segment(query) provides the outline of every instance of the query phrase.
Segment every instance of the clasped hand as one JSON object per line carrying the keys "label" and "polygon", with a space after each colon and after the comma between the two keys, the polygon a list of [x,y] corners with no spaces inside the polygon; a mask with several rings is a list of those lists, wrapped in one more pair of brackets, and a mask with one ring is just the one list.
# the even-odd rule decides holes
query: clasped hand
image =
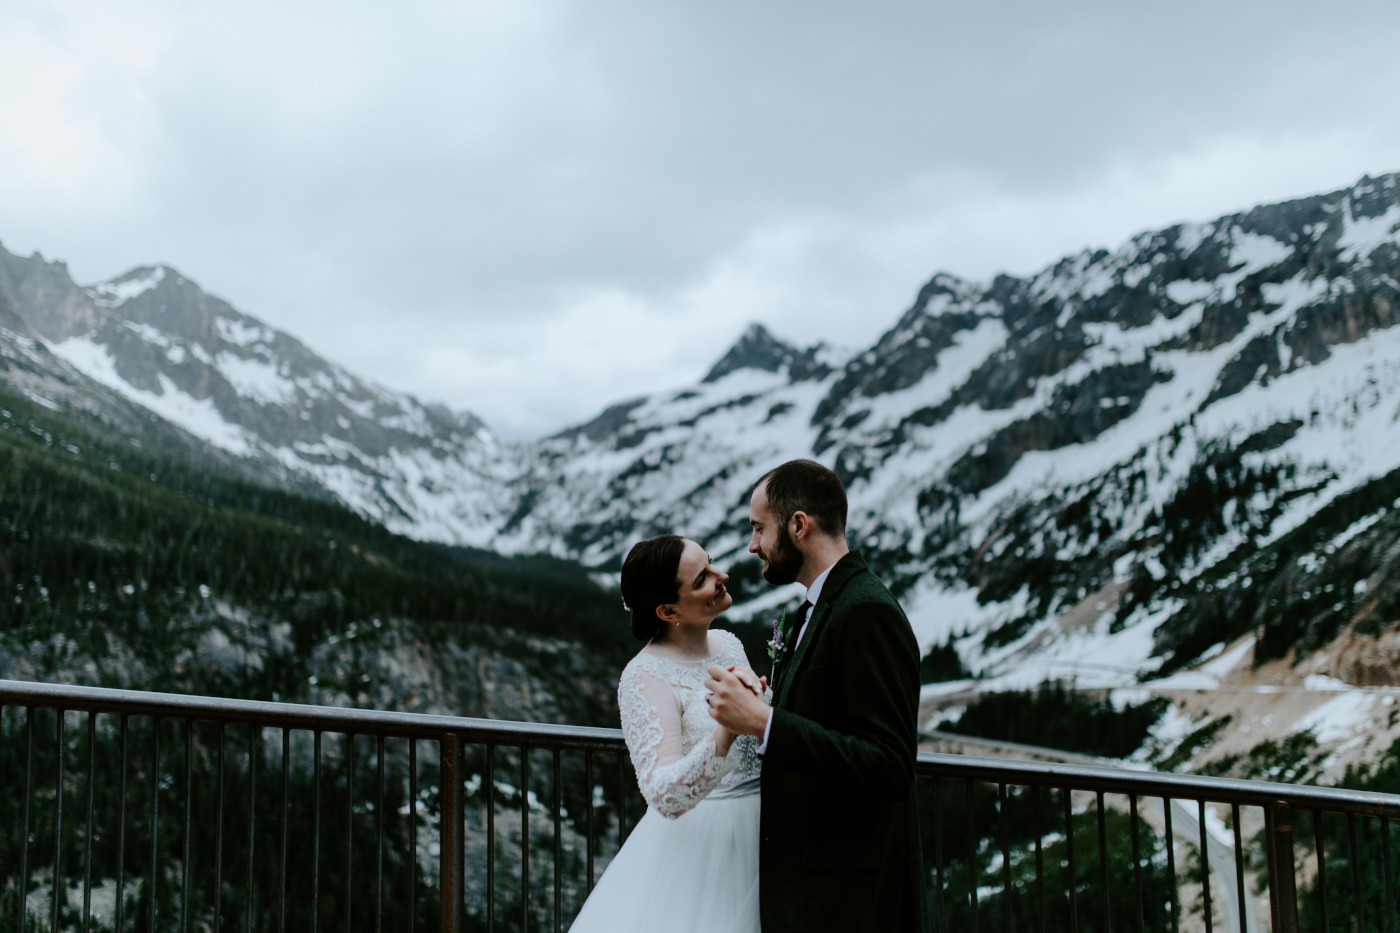
{"label": "clasped hand", "polygon": [[764,698],[768,679],[757,676],[751,671],[733,666],[711,665],[708,669],[709,676],[704,685],[709,693],[707,700],[711,717],[727,730],[737,735],[763,736],[770,710]]}

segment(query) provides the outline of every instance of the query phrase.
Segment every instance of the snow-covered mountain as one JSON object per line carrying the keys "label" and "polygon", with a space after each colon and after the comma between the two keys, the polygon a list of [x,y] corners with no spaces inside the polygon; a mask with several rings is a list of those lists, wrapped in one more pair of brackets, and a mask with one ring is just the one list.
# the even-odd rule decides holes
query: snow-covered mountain
{"label": "snow-covered mountain", "polygon": [[[0,335],[27,333],[30,350],[36,337],[54,357],[220,449],[283,474],[307,476],[338,498],[389,526],[428,538],[484,545],[487,530],[500,522],[501,484],[514,473],[513,463],[478,418],[377,386],[323,359],[293,337],[240,312],[167,266],[143,267],[86,289],[73,283],[64,264],[16,257],[0,249],[0,310],[10,306],[19,322]],[[21,352],[11,338],[10,356]]]}
{"label": "snow-covered mountain", "polygon": [[748,488],[766,468],[806,455],[832,465],[849,484],[852,540],[899,591],[924,646],[954,646],[969,669],[1017,686],[1066,675],[1085,683],[1122,684],[1185,664],[1218,644],[1252,631],[1269,657],[1327,639],[1345,626],[1379,629],[1400,619],[1400,576],[1391,574],[1400,449],[1400,174],[1335,192],[1142,234],[1115,249],[1074,254],[1035,275],[973,282],[938,273],[893,328],[862,350],[790,346],[755,324],[696,387],[623,401],[588,422],[531,444],[498,444],[476,420],[375,387],[318,358],[298,342],[210,297],[170,268],[140,269],[95,288],[61,288],[62,266],[0,254],[0,305],[70,365],[217,445],[311,477],[351,506],[401,532],[515,553],[546,551],[611,571],[637,537],[674,530],[701,540],[734,573],[739,616],[764,614],[793,595],[768,591],[745,553]]}
{"label": "snow-covered mountain", "polygon": [[[1271,621],[1270,612],[1236,613],[1216,631],[1199,620],[1208,582],[1320,517],[1329,505],[1400,467],[1400,176],[1391,175],[1342,191],[1140,235],[1113,251],[1084,251],[1026,279],[1002,276],[983,284],[937,274],[894,327],[863,352],[799,351],[753,329],[705,382],[691,390],[637,399],[541,443],[530,473],[518,483],[517,510],[492,543],[507,550],[541,546],[607,566],[641,535],[677,528],[703,541],[722,563],[738,564],[744,552],[747,488],[766,467],[792,456],[811,456],[833,465],[849,484],[853,540],[900,590],[925,646],[953,641],[973,668],[1031,685],[1051,675],[1117,684],[1190,659],[1218,642]],[[763,593],[751,566],[738,582],[749,594]],[[791,596],[784,592],[758,598],[750,612]],[[1384,539],[1376,512],[1356,517]],[[1336,547],[1362,534],[1359,526],[1334,540]]]}

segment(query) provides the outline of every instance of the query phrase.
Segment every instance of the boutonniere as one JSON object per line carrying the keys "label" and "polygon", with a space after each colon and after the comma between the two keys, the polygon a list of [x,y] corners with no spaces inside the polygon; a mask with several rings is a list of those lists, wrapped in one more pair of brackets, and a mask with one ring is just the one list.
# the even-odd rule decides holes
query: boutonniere
{"label": "boutonniere", "polygon": [[773,637],[767,642],[768,653],[771,661],[775,663],[780,659],[786,648],[785,629],[786,613],[784,612],[777,618],[773,620]]}

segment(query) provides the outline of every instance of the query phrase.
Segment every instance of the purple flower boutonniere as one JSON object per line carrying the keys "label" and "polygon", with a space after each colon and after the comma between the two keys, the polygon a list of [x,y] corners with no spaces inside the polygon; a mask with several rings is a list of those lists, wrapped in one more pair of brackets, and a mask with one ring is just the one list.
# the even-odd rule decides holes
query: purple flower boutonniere
{"label": "purple flower boutonniere", "polygon": [[785,629],[786,612],[773,621],[773,635],[767,644],[768,652],[771,661],[775,663],[781,658],[786,648]]}

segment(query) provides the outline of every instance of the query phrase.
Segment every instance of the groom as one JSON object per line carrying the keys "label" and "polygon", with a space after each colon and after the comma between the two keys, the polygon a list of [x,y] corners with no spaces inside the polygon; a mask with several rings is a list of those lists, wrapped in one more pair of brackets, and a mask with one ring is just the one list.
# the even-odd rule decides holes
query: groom
{"label": "groom", "polygon": [[763,559],[765,580],[778,585],[799,581],[808,591],[798,616],[788,620],[784,648],[774,665],[771,709],[731,671],[719,666],[710,667],[711,715],[732,732],[757,736],[762,756],[760,882],[761,919],[764,932],[828,930],[890,933],[923,930],[922,872],[914,787],[919,652],[909,624],[896,600],[845,542],[846,494],[836,474],[811,460],[796,460],[773,469],[756,483],[749,502],[752,536],[748,550]]}

